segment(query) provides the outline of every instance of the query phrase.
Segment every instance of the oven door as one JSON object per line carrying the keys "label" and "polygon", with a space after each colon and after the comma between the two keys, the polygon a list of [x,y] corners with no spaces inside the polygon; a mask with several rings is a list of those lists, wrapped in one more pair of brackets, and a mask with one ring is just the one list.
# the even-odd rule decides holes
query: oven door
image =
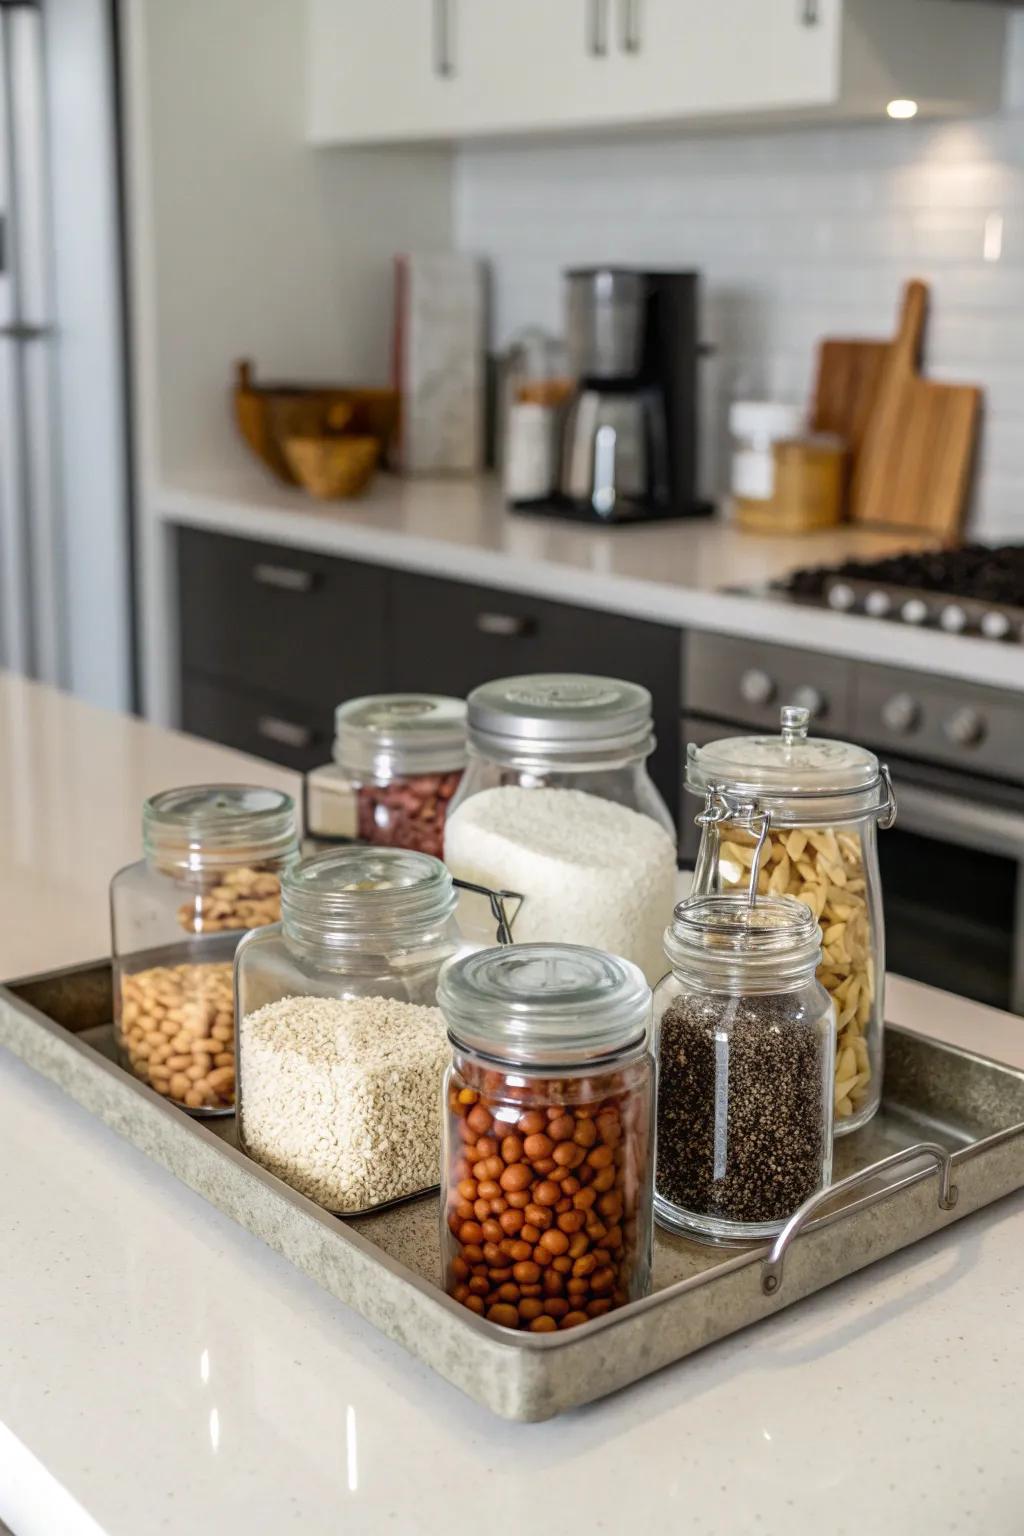
{"label": "oven door", "polygon": [[[898,802],[896,826],[878,835],[886,927],[887,966],[894,972],[989,1005],[1024,1014],[1024,790],[983,778],[891,757],[887,756]],[[681,860],[692,868],[700,836],[693,819],[701,809],[697,800],[684,791],[680,831]],[[722,736],[749,732],[697,717],[683,717],[683,743],[703,745]]]}

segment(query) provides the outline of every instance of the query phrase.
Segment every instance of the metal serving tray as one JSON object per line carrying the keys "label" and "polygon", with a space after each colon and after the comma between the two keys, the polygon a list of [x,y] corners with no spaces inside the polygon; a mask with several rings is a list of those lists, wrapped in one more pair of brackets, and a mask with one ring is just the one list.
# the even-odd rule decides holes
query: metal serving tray
{"label": "metal serving tray", "polygon": [[111,967],[106,963],[44,975],[0,989],[0,1042],[159,1163],[476,1401],[509,1420],[540,1420],[610,1393],[883,1258],[1024,1185],[1024,1073],[892,1027],[887,1032],[886,1093],[875,1121],[837,1143],[836,1185],[801,1209],[772,1248],[715,1249],[658,1231],[655,1243],[654,1288],[650,1296],[565,1334],[522,1335],[485,1322],[450,1300],[438,1287],[438,1209],[434,1195],[356,1220],[332,1217],[247,1158],[234,1144],[234,1121],[195,1121],[123,1070],[111,1057]]}

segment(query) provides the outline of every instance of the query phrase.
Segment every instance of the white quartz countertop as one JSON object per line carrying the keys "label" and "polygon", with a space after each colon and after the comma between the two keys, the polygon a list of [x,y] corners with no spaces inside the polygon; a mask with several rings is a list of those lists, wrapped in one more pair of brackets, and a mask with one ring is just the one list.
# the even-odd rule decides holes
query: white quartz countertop
{"label": "white quartz countertop", "polygon": [[605,528],[507,511],[494,479],[403,479],[381,474],[365,496],[351,503],[318,504],[303,493],[281,485],[240,451],[215,472],[177,476],[152,493],[152,503],[165,521],[511,590],[685,627],[742,635],[927,671],[1024,691],[1024,647],[953,635],[721,591],[723,586],[760,584],[798,567],[889,554],[926,544],[920,536],[847,527],[802,535],[768,536],[745,533],[721,518],[672,521],[629,528]]}
{"label": "white quartz countertop", "polygon": [[[0,1050],[0,1516],[18,1536],[324,1536],[520,1529],[769,1536],[861,1536],[866,1530],[912,1536],[1020,1536],[1024,1479],[1019,1423],[1024,1359],[1024,1195],[1018,1195],[608,1400],[544,1425],[507,1425],[471,1404],[6,1052]],[[289,776],[191,739],[86,709],[54,693],[0,676],[0,937],[4,975],[58,965],[104,952],[108,870],[136,853],[139,797],[167,783],[253,776],[287,785]],[[888,1012],[895,1021],[1024,1066],[1024,1022],[893,978]]]}

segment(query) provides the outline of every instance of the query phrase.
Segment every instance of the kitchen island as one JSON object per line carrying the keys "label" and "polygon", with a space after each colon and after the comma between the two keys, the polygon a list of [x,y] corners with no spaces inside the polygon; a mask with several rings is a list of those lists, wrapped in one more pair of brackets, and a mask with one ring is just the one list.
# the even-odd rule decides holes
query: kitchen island
{"label": "kitchen island", "polygon": [[[8,1054],[0,1050],[0,1209],[5,1237],[0,1273],[0,1516],[18,1536],[131,1536],[217,1532],[219,1536],[446,1531],[459,1523],[512,1526],[535,1516],[547,1529],[786,1533],[1017,1533],[1024,1481],[1018,1430],[1024,1195],[1014,1196],[817,1296],[602,1403],[543,1425],[505,1425],[470,1403]],[[253,778],[288,787],[289,775],[221,749],[91,710],[42,689],[0,677],[0,778],[8,804],[0,853],[5,977],[94,957],[105,947],[107,873],[136,852],[140,794],[178,781]],[[893,978],[888,1013],[895,1022],[1024,1066],[1021,1021]],[[51,837],[33,861],[26,828]],[[84,793],[74,786],[93,762]]]}

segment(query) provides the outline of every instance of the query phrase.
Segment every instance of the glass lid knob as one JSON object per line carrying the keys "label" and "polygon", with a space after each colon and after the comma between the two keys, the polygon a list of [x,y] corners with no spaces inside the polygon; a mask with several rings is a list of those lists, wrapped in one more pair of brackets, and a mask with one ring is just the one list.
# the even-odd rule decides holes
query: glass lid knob
{"label": "glass lid knob", "polygon": [[807,739],[810,719],[810,712],[806,707],[792,706],[784,706],[781,710],[781,732],[783,741],[787,744],[793,744]]}

